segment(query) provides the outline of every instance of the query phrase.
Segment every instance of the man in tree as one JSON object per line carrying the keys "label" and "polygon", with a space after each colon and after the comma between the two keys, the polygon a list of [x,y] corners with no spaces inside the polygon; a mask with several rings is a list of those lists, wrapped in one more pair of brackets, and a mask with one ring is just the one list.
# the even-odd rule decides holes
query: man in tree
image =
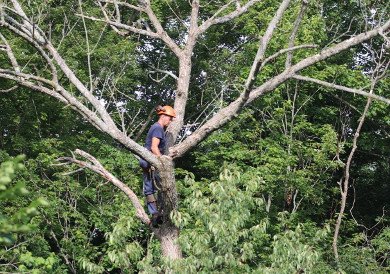
{"label": "man in tree", "polygon": [[[98,130],[106,134],[158,169],[162,187],[160,193],[162,197],[164,222],[155,234],[160,241],[163,256],[173,259],[183,258],[178,241],[179,229],[169,218],[171,212],[177,211],[178,207],[174,162],[196,146],[209,135],[225,126],[241,112],[243,108],[266,94],[279,93],[282,86],[296,80],[304,81],[377,99],[390,104],[390,100],[362,89],[343,86],[324,79],[336,74],[337,70],[327,70],[319,74],[314,71],[326,68],[325,60],[347,50],[352,57],[354,46],[366,43],[376,37],[381,37],[383,47],[387,46],[390,23],[385,8],[372,8],[379,19],[362,20],[371,23],[361,29],[348,30],[340,36],[334,34],[332,18],[342,6],[322,1],[309,6],[307,1],[293,1],[289,0],[273,1],[250,0],[244,1],[203,1],[197,0],[176,2],[181,3],[171,15],[162,11],[172,11],[172,6],[144,0],[134,1],[130,4],[119,1],[96,1],[101,10],[100,15],[90,2],[79,1],[80,12],[74,22],[77,27],[70,36],[71,23],[64,23],[62,32],[51,31],[53,17],[36,20],[36,10],[26,1],[11,0],[0,2],[0,33],[1,53],[0,76],[3,81],[0,92],[11,92],[22,87],[36,91],[52,97],[81,114],[83,118]],[[175,113],[168,118],[177,116],[168,129],[169,134],[165,140],[165,149],[169,149],[169,154],[158,157],[164,149],[159,149],[161,139],[157,137],[157,154],[152,149],[152,137],[149,149],[143,147],[131,138],[124,126],[128,121],[119,108],[124,102],[112,100],[111,90],[106,90],[107,85],[99,82],[101,71],[108,71],[107,82],[113,80],[111,69],[98,52],[109,52],[113,46],[102,41],[112,36],[105,29],[97,36],[102,23],[109,26],[119,35],[133,39],[142,51],[141,56],[155,67],[154,73],[162,73],[175,79],[164,86],[153,87],[153,93],[160,90],[175,91],[165,99],[174,101]],[[151,222],[135,193],[106,169],[96,158],[84,151],[76,150],[75,154],[85,160],[80,160],[75,157],[62,157],[62,161],[89,168],[122,190],[132,202],[136,210],[136,215],[145,225]],[[195,124],[191,134],[178,144],[174,144],[181,130],[196,123],[185,120],[187,110],[200,106],[204,109],[200,116],[204,121]],[[70,45],[82,46],[81,39],[85,39],[86,50],[83,56],[89,62],[80,62],[80,56],[73,56],[60,41],[66,41]],[[132,83],[146,90],[151,83],[140,81],[133,75],[121,85],[126,88],[127,83]],[[312,30],[315,22],[318,29],[331,24],[331,29],[306,39],[307,31]],[[103,51],[90,50],[92,40],[98,47],[102,46]],[[31,61],[26,53],[27,48],[33,52]],[[138,49],[130,60],[137,60],[139,54]],[[132,46],[127,45],[119,52],[127,52]],[[135,24],[138,19],[146,20],[144,25]],[[127,14],[134,14],[135,18],[128,21]],[[96,24],[86,24],[86,19],[97,22]],[[211,84],[206,90],[202,87],[206,82]],[[44,1],[37,1],[43,6],[50,6]],[[56,14],[51,9],[42,14]],[[339,20],[349,22],[344,15]],[[166,60],[162,66],[157,60]],[[246,31],[238,32],[242,25]],[[305,16],[306,6],[310,16]],[[136,93],[129,98],[138,98]],[[202,58],[211,60],[204,63]],[[232,24],[219,27],[223,23]],[[81,30],[76,37],[76,29]],[[216,49],[210,51],[211,44]],[[147,37],[140,40],[139,35]],[[337,57],[338,62],[345,59]],[[206,49],[208,54],[202,57]],[[214,98],[221,98],[219,103]],[[319,45],[312,44],[318,40]],[[118,110],[119,118],[114,112]],[[361,10],[360,4],[356,9]]]}
{"label": "man in tree", "polygon": [[[151,126],[148,132],[145,142],[145,147],[155,155],[159,157],[164,154],[165,154],[166,144],[165,130],[167,127],[176,116],[175,110],[170,106],[157,106],[156,111],[159,116],[158,121]],[[163,221],[162,216],[158,210],[155,195],[156,189],[155,184],[157,184],[161,181],[158,172],[148,162],[141,158],[140,161],[140,165],[143,170],[143,191],[146,197],[148,212],[152,214],[152,218],[151,225],[155,227],[159,226]]]}

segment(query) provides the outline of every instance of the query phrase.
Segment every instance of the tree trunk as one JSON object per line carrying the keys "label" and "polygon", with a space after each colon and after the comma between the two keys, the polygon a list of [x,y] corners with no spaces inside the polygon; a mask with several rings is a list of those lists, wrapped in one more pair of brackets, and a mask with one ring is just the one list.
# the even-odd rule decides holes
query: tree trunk
{"label": "tree trunk", "polygon": [[180,247],[178,243],[179,229],[176,227],[170,222],[165,222],[159,230],[157,236],[160,241],[162,254],[164,257],[172,259],[181,259],[182,255]]}
{"label": "tree trunk", "polygon": [[174,165],[171,157],[165,156],[160,157],[162,168],[159,172],[161,180],[161,184],[158,195],[158,205],[163,215],[163,223],[160,228],[156,229],[155,233],[161,244],[161,248],[163,256],[169,258],[174,259],[178,259],[182,258],[182,255],[180,247],[178,243],[179,229],[173,223],[170,218],[170,214],[173,210],[177,210],[178,206],[178,196],[176,188],[176,184],[174,174]]}

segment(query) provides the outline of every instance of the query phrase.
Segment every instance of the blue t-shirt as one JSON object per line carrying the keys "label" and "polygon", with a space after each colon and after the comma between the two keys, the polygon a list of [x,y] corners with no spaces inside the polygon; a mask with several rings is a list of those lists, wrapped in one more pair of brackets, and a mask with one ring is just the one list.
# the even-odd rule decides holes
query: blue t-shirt
{"label": "blue t-shirt", "polygon": [[161,140],[158,146],[159,149],[161,154],[164,154],[166,142],[166,139],[164,129],[157,121],[156,123],[152,125],[148,132],[145,143],[145,147],[149,150],[151,150],[152,138],[155,137]]}

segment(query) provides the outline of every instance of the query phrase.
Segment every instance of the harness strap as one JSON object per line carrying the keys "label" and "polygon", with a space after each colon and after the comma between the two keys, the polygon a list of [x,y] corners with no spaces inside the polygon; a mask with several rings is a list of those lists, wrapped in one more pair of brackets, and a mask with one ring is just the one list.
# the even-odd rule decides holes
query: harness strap
{"label": "harness strap", "polygon": [[158,187],[154,174],[154,172],[155,172],[153,168],[150,168],[149,170],[149,174],[153,184],[154,188],[158,190],[158,191],[162,190]]}

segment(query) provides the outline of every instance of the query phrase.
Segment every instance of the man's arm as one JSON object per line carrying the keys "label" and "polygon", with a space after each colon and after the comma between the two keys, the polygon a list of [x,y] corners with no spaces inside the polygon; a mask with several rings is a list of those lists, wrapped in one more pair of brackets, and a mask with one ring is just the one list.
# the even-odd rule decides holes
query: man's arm
{"label": "man's arm", "polygon": [[160,152],[159,147],[158,149],[159,142],[160,144],[160,139],[156,137],[153,137],[152,140],[151,149],[152,153],[159,157],[159,156],[163,155]]}

